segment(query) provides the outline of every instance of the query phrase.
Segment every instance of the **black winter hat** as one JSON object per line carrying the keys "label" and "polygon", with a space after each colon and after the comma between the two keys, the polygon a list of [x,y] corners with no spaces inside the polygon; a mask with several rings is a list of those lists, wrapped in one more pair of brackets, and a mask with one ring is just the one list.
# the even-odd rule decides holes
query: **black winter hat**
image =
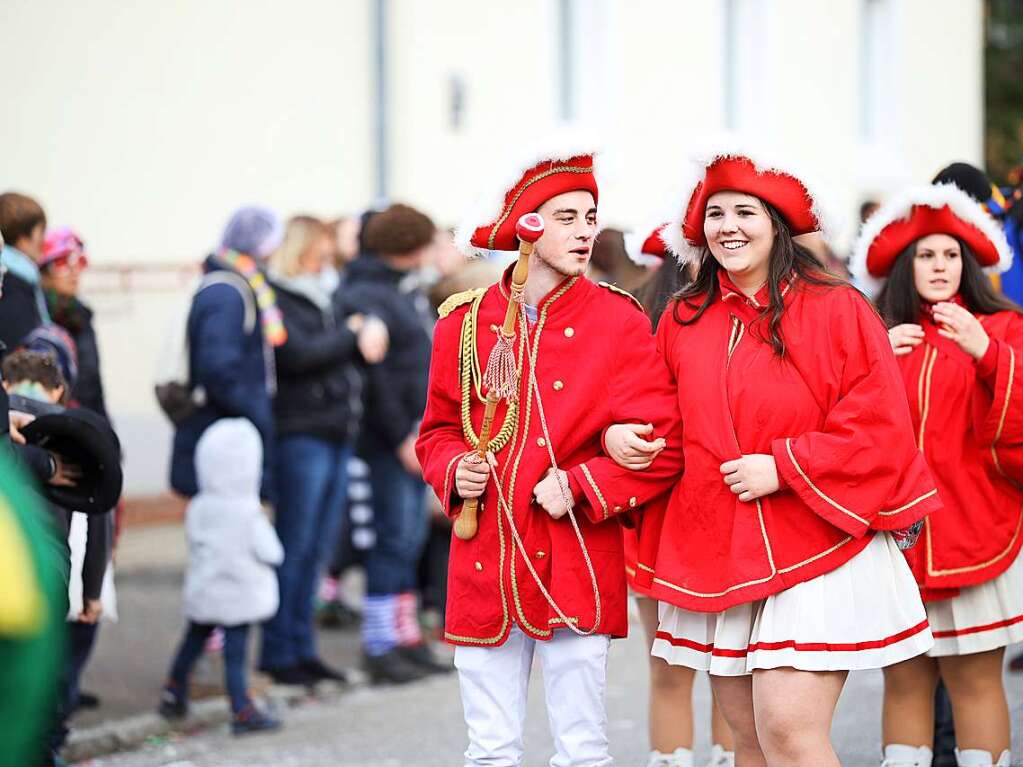
{"label": "black winter hat", "polygon": [[89,514],[107,513],[116,505],[121,495],[123,480],[119,440],[107,421],[101,416],[87,409],[67,409],[62,412],[39,415],[21,431],[27,442],[56,453],[68,461],[80,466],[83,476],[74,487],[45,486],[44,491],[50,501],[64,508]]}
{"label": "black winter hat", "polygon": [[981,204],[985,203],[992,197],[993,187],[992,183],[984,171],[968,163],[962,162],[956,162],[947,166],[938,173],[933,180],[932,184],[952,183]]}

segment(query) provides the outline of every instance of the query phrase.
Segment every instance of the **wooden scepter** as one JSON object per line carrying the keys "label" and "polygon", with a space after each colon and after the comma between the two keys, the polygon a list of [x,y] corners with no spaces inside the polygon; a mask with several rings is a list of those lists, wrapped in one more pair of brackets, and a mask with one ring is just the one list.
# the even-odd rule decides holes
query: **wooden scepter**
{"label": "wooden scepter", "polygon": [[[518,397],[518,380],[514,347],[517,321],[524,288],[528,276],[529,260],[534,248],[534,244],[544,233],[544,221],[538,213],[529,213],[520,217],[516,225],[516,234],[519,240],[519,256],[511,278],[511,293],[503,325],[497,332],[498,338],[491,352],[483,379],[483,384],[487,391],[484,416],[480,431],[476,458],[482,462],[487,460],[493,422],[499,402],[503,399],[511,403]],[[478,512],[479,498],[470,498],[465,501],[461,512],[454,524],[455,535],[462,540],[470,540],[476,535],[478,528]]]}

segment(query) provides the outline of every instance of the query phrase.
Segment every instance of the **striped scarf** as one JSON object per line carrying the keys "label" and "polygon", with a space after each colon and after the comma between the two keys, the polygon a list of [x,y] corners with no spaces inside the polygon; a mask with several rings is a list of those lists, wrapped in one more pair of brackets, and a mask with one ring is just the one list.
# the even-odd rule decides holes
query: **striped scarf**
{"label": "striped scarf", "polygon": [[216,255],[216,259],[245,278],[254,293],[259,311],[263,335],[269,345],[275,348],[283,345],[288,338],[282,315],[277,305],[275,292],[252,257],[230,249],[222,248]]}

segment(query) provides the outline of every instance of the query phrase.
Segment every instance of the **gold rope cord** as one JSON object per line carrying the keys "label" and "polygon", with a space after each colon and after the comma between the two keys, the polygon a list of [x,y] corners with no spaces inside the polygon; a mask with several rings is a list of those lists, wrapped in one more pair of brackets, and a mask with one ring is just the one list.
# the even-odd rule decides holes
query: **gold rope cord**
{"label": "gold rope cord", "polygon": [[[459,365],[461,384],[461,416],[463,432],[466,439],[475,450],[479,448],[479,437],[474,428],[471,419],[471,404],[474,393],[481,403],[485,403],[486,399],[483,395],[480,386],[482,377],[477,353],[476,336],[480,300],[474,301],[470,311],[466,313],[462,326]],[[508,406],[502,426],[490,441],[490,450],[496,454],[507,445],[517,428],[519,420],[519,407],[517,402],[510,402]],[[518,366],[519,376],[521,376],[523,354],[520,348]]]}

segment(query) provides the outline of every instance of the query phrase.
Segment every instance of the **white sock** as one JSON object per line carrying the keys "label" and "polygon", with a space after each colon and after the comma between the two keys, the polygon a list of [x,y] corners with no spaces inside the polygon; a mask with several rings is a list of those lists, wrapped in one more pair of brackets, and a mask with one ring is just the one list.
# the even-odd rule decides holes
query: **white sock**
{"label": "white sock", "polygon": [[714,744],[711,753],[710,759],[707,764],[707,767],[735,767],[735,756],[733,751],[727,751],[719,744]]}
{"label": "white sock", "polygon": [[885,745],[882,767],[931,767],[933,756],[931,749],[925,746],[917,747],[899,744]]}
{"label": "white sock", "polygon": [[690,749],[680,747],[670,753],[663,753],[656,750],[651,751],[647,765],[647,767],[694,767],[693,754]]}
{"label": "white sock", "polygon": [[1010,767],[1010,752],[1006,750],[1002,752],[997,762],[994,761],[991,753],[981,749],[970,749],[962,750],[956,749],[956,758],[958,767]]}

